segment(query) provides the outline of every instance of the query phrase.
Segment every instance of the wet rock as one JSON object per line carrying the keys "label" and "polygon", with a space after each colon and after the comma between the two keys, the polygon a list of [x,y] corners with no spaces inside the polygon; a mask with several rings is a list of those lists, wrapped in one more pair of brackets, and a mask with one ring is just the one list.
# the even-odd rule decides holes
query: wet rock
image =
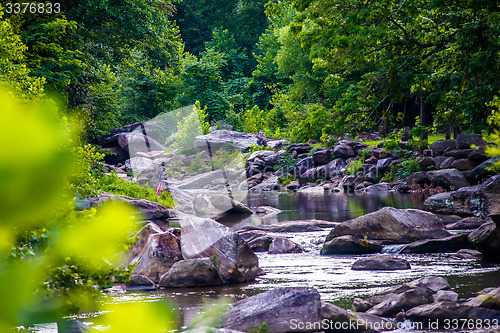
{"label": "wet rock", "polygon": [[449,290],[440,290],[433,296],[434,298],[434,302],[446,302],[444,301],[453,302],[457,302],[459,298],[458,292],[457,294],[456,292]]}
{"label": "wet rock", "polygon": [[481,253],[495,257],[497,257],[500,250],[500,238],[498,226],[492,221],[484,224],[469,234],[469,242],[475,246]]}
{"label": "wet rock", "polygon": [[283,211],[279,209],[271,206],[260,206],[256,208],[255,213],[258,217],[263,218],[272,217],[270,216],[275,216],[282,212]]}
{"label": "wet rock", "polygon": [[443,154],[446,149],[456,147],[456,142],[453,138],[452,140],[440,140],[433,142],[430,146],[430,148],[437,152],[439,154]]}
{"label": "wet rock", "polygon": [[459,170],[455,169],[444,169],[440,170],[430,171],[427,174],[430,182],[435,186],[440,186],[445,189],[449,189],[452,187],[456,189],[463,187],[470,186],[470,184],[465,178]]}
{"label": "wet rock", "polygon": [[328,241],[335,237],[345,235],[354,235],[362,238],[366,236],[368,239],[384,241],[386,243],[408,243],[415,239],[440,238],[450,236],[448,232],[444,230],[444,224],[438,217],[431,213],[415,209],[406,209],[402,210],[390,207],[385,207],[379,210],[342,223],[335,227],[330,233],[327,238]]}
{"label": "wet rock", "polygon": [[131,264],[137,263],[134,269],[134,274],[143,275],[150,279],[154,282],[158,282],[161,276],[169,270],[175,262],[182,260],[182,255],[180,249],[179,240],[176,236],[169,232],[151,234],[148,238],[143,250],[138,257],[131,262]]}
{"label": "wet rock", "polygon": [[[194,137],[194,145],[197,151],[206,151],[208,150],[214,153],[218,150],[223,147],[232,147],[239,150],[244,151],[248,150],[252,146],[259,146],[259,141],[256,135],[254,134],[225,130],[217,130],[205,135]],[[210,150],[207,148],[210,147]]]}
{"label": "wet rock", "polygon": [[349,316],[348,312],[344,309],[333,304],[321,301],[321,316],[323,319],[327,319],[331,321],[338,322],[348,322],[349,320]]}
{"label": "wet rock", "polygon": [[466,314],[468,309],[468,307],[459,304],[455,302],[435,302],[437,303],[426,304],[412,308],[406,312],[406,317],[414,322],[420,322],[424,324],[424,327],[428,327],[428,325],[431,321],[440,324],[441,329],[444,324],[445,319],[454,319],[467,318]]}
{"label": "wet rock", "polygon": [[437,253],[454,252],[463,249],[472,247],[468,239],[468,234],[464,233],[463,234],[453,235],[445,238],[437,239],[422,240],[411,243],[403,247],[400,251],[400,253]]}
{"label": "wet rock", "polygon": [[483,216],[485,208],[485,200],[483,190],[483,186],[479,185],[474,186],[465,187],[455,191],[435,194],[424,201],[424,206],[432,212],[444,214],[454,214],[462,216]]}
{"label": "wet rock", "polygon": [[386,183],[378,183],[380,184],[376,184],[370,185],[364,188],[363,191],[368,193],[379,192],[387,192],[391,190],[392,189],[390,184]]}
{"label": "wet rock", "polygon": [[440,290],[447,290],[452,289],[447,281],[447,280],[442,277],[434,276],[426,276],[428,277],[423,277],[412,281],[407,284],[411,287],[429,288],[434,294]]}
{"label": "wet rock", "polygon": [[354,270],[400,270],[411,269],[410,264],[407,260],[387,255],[375,255],[373,256],[367,257],[357,260],[353,265],[351,269]]}
{"label": "wet rock", "polygon": [[368,309],[367,313],[379,316],[394,316],[401,311],[405,311],[420,305],[424,304],[428,304],[433,302],[433,292],[426,288],[417,287],[408,290],[400,294],[391,297],[383,302],[379,303],[369,310]]}
{"label": "wet rock", "polygon": [[467,149],[471,148],[471,144],[479,147],[485,145],[485,143],[481,134],[458,134],[456,140],[456,145],[458,149]]}
{"label": "wet rock", "polygon": [[[485,214],[489,216],[496,215],[496,216],[500,215],[500,174],[499,174],[492,177],[485,182],[484,185],[483,191],[485,199]],[[500,221],[496,223],[500,229]],[[492,217],[495,222],[497,220]]]}
{"label": "wet rock", "polygon": [[474,307],[481,307],[496,310],[500,310],[500,287],[492,290],[485,294],[482,294],[465,303],[466,305]]}
{"label": "wet rock", "polygon": [[273,165],[277,162],[278,156],[278,154],[273,151],[266,150],[262,150],[260,151],[256,151],[251,154],[247,159],[246,162],[247,166],[252,165],[254,161],[259,160],[265,163],[263,164],[271,166]]}
{"label": "wet rock", "polygon": [[350,320],[355,322],[356,324],[355,326],[357,331],[366,332],[382,332],[394,330],[398,327],[393,323],[393,322],[385,318],[380,317],[372,314],[366,313],[355,313],[349,310],[348,312]]}
{"label": "wet rock", "polygon": [[485,221],[484,219],[476,217],[467,217],[465,218],[464,218],[459,221],[452,223],[446,225],[446,229],[449,230],[460,230],[475,229],[481,226]]}
{"label": "wet rock", "polygon": [[184,260],[176,262],[169,271],[160,278],[159,285],[160,287],[173,288],[184,288],[210,286],[216,286],[225,284],[216,264],[215,260],[208,258],[195,258],[197,259]]}
{"label": "wet rock", "polygon": [[191,216],[186,216],[181,222],[182,243],[181,245],[182,255],[184,259],[206,258],[213,258],[221,263],[219,270],[225,282],[232,283],[246,282],[254,279],[258,272],[258,259],[252,250],[244,240],[233,230],[211,219],[204,219]]}
{"label": "wet rock", "polygon": [[287,186],[286,184],[286,189],[292,191],[298,190],[300,187],[300,185],[298,181],[294,181],[290,182]]}
{"label": "wet rock", "polygon": [[358,237],[350,235],[343,236],[339,236],[325,242],[321,250],[320,254],[324,255],[343,254],[364,254],[377,253],[382,250],[382,246],[371,241]]}
{"label": "wet rock", "polygon": [[299,287],[290,287],[288,288],[277,288],[248,298],[235,303],[231,310],[226,315],[223,327],[230,329],[237,329],[245,331],[258,331],[261,324],[265,322],[269,333],[294,331],[301,332],[316,331],[312,328],[300,327],[293,327],[292,323],[312,323],[322,321],[321,311],[320,295],[316,289]]}
{"label": "wet rock", "polygon": [[271,254],[293,253],[299,253],[303,252],[302,248],[299,245],[285,237],[275,237],[269,247],[268,253]]}
{"label": "wet rock", "polygon": [[462,259],[480,259],[482,256],[481,252],[471,249],[460,249],[455,255],[454,253],[454,257]]}
{"label": "wet rock", "polygon": [[125,281],[125,286],[127,290],[156,290],[157,288],[153,281],[147,277],[143,275],[136,274],[132,274],[130,277],[129,281]]}
{"label": "wet rock", "polygon": [[334,222],[312,219],[314,220],[282,221],[269,225],[246,226],[240,229],[240,231],[259,230],[269,232],[295,232],[316,231],[320,231],[326,228],[330,228],[334,227],[340,223]]}
{"label": "wet rock", "polygon": [[237,232],[243,239],[251,248],[255,252],[267,252],[271,243],[274,241],[274,237],[267,234],[263,231],[257,230],[250,230],[241,232],[241,230]]}
{"label": "wet rock", "polygon": [[149,222],[137,232],[135,236],[138,240],[131,246],[127,254],[127,258],[124,260],[123,265],[125,266],[131,264],[133,260],[137,261],[148,241],[149,236],[153,234],[162,233],[163,231],[159,226],[154,223]]}

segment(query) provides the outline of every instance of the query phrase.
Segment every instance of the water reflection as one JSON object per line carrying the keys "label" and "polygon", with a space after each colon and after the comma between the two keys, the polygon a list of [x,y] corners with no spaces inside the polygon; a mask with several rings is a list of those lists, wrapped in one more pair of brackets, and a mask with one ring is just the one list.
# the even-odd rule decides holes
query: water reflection
{"label": "water reflection", "polygon": [[281,221],[294,220],[317,219],[332,221],[343,221],[357,217],[377,210],[386,206],[391,206],[397,208],[417,208],[421,209],[423,206],[423,194],[403,194],[396,192],[343,194],[339,193],[301,193],[268,192],[256,193],[250,192],[247,199],[248,205],[253,209],[262,206],[271,206],[282,210],[283,212],[270,218],[261,218],[255,215],[238,220],[227,220],[223,222],[235,229],[250,225],[265,224],[272,224]]}

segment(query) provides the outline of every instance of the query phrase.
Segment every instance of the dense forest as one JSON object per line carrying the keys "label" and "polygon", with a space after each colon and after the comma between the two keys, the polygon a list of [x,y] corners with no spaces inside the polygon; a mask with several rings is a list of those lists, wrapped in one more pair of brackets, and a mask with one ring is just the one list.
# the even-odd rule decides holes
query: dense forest
{"label": "dense forest", "polygon": [[420,125],[432,131],[479,132],[487,128],[487,118],[497,109],[499,88],[499,9],[497,1],[422,1],[417,3],[404,1],[190,1],[68,1],[62,2],[58,13],[17,13],[15,8],[2,6],[1,76],[15,89],[21,99],[38,99],[55,95],[64,102],[68,113],[78,113],[87,128],[89,139],[114,127],[149,118],[198,101],[205,106],[212,126],[250,132],[263,131],[267,135],[299,141],[373,130]]}
{"label": "dense forest", "polygon": [[[105,151],[94,143],[112,129],[162,116],[185,106],[196,105],[204,131],[226,129],[284,139],[292,143],[311,143],[306,152],[298,152],[303,146],[297,145],[272,162],[281,183],[295,181],[291,174],[299,160],[314,159],[312,154],[328,150],[343,138],[355,139],[365,131],[394,139],[410,129],[413,151],[401,152],[399,163],[415,162],[403,178],[422,169],[416,161],[424,154],[416,151],[427,146],[428,133],[450,138],[461,133],[489,135],[499,145],[500,101],[500,8],[498,0],[189,0],[64,0],[22,3],[1,1],[0,8],[0,99],[5,127],[0,136],[6,144],[0,170],[0,309],[0,331],[22,331],[34,323],[59,321],[67,315],[100,311],[100,291],[130,278],[134,266],[115,267],[115,253],[129,248],[137,239],[129,236],[137,231],[136,211],[124,205],[110,205],[103,208],[75,209],[79,201],[105,192],[150,200],[166,209],[175,205],[170,193],[122,179],[101,163]],[[108,312],[119,314],[103,324],[115,327],[110,332],[137,332],[144,329],[140,322],[151,322],[151,333],[174,327],[170,306],[131,304]],[[340,167],[354,177],[372,153],[367,143],[343,157]],[[492,144],[485,148],[488,157],[500,155],[500,148]],[[191,157],[203,171],[208,162]],[[388,152],[380,151],[373,166]],[[392,180],[400,178],[393,168]]]}

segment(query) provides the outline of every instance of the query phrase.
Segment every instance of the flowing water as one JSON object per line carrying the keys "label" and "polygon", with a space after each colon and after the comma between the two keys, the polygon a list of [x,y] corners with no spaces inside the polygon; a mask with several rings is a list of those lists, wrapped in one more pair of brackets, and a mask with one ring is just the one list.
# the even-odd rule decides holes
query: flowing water
{"label": "flowing water", "polygon": [[[424,276],[435,275],[446,277],[452,288],[464,298],[473,296],[485,287],[498,287],[500,280],[500,264],[484,261],[459,259],[450,254],[410,254],[398,255],[410,261],[411,270],[397,271],[351,271],[352,264],[364,255],[350,255],[320,256],[319,252],[329,229],[323,231],[287,233],[285,235],[303,247],[304,252],[297,254],[277,254],[257,253],[261,268],[267,273],[252,283],[220,287],[165,290],[150,292],[123,292],[118,286],[105,294],[104,301],[108,303],[123,302],[146,302],[159,299],[169,299],[178,311],[178,328],[187,326],[200,311],[204,302],[223,297],[236,301],[266,290],[287,286],[299,286],[314,287],[320,292],[322,300],[330,301],[345,308],[349,308],[354,297],[368,296],[387,286],[398,284]],[[254,216],[244,219],[225,223],[235,229],[248,225],[263,224],[270,224],[285,220],[320,219],[332,221],[344,221],[379,209],[385,206],[400,208],[422,208],[423,199],[421,195],[404,195],[397,193],[382,193],[358,195],[330,194],[278,193],[250,194],[248,201],[249,206],[253,208],[264,205],[276,207],[283,211],[279,214],[265,220]],[[385,247],[383,253],[395,253],[398,249],[398,245]],[[54,331],[46,328],[39,331],[48,332]]]}

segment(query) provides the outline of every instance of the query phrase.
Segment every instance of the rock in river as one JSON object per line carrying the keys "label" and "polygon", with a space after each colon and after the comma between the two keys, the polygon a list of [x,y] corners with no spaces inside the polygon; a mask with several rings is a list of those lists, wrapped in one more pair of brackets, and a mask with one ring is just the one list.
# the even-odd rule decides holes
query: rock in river
{"label": "rock in river", "polygon": [[184,260],[176,262],[169,271],[162,276],[159,282],[159,287],[176,288],[198,287],[209,286],[215,286],[222,285],[224,282],[215,262],[210,258],[197,258],[195,259]]}
{"label": "rock in river", "polygon": [[377,253],[382,250],[382,246],[371,241],[354,236],[350,235],[340,236],[326,241],[321,250],[320,254],[324,255],[345,254],[364,254]]}
{"label": "rock in river", "polygon": [[213,220],[200,218],[192,216],[185,216],[181,221],[181,229],[182,239],[181,248],[184,259],[205,258],[213,258],[221,263],[219,270],[225,282],[232,283],[238,283],[253,280],[259,271],[258,258],[246,242],[240,237],[238,233],[227,227]]}
{"label": "rock in river", "polygon": [[365,236],[370,240],[378,240],[387,243],[408,243],[416,239],[440,238],[452,235],[444,229],[445,227],[442,221],[435,215],[431,213],[416,209],[398,209],[390,207],[385,207],[379,210],[339,224],[331,231],[327,238],[328,242],[336,237],[346,235],[353,235],[363,239]]}
{"label": "rock in river", "polygon": [[246,332],[252,331],[257,332],[262,323],[267,323],[267,330],[269,333],[282,332],[303,332],[316,331],[311,327],[299,327],[298,323],[310,323],[321,322],[321,309],[320,296],[317,290],[313,288],[297,287],[289,287],[287,288],[277,288],[248,298],[235,303],[232,309],[227,313],[224,324],[224,328],[242,330]]}
{"label": "rock in river", "polygon": [[371,256],[357,260],[352,266],[352,270],[400,270],[411,269],[410,264],[407,260],[387,255],[375,255]]}

